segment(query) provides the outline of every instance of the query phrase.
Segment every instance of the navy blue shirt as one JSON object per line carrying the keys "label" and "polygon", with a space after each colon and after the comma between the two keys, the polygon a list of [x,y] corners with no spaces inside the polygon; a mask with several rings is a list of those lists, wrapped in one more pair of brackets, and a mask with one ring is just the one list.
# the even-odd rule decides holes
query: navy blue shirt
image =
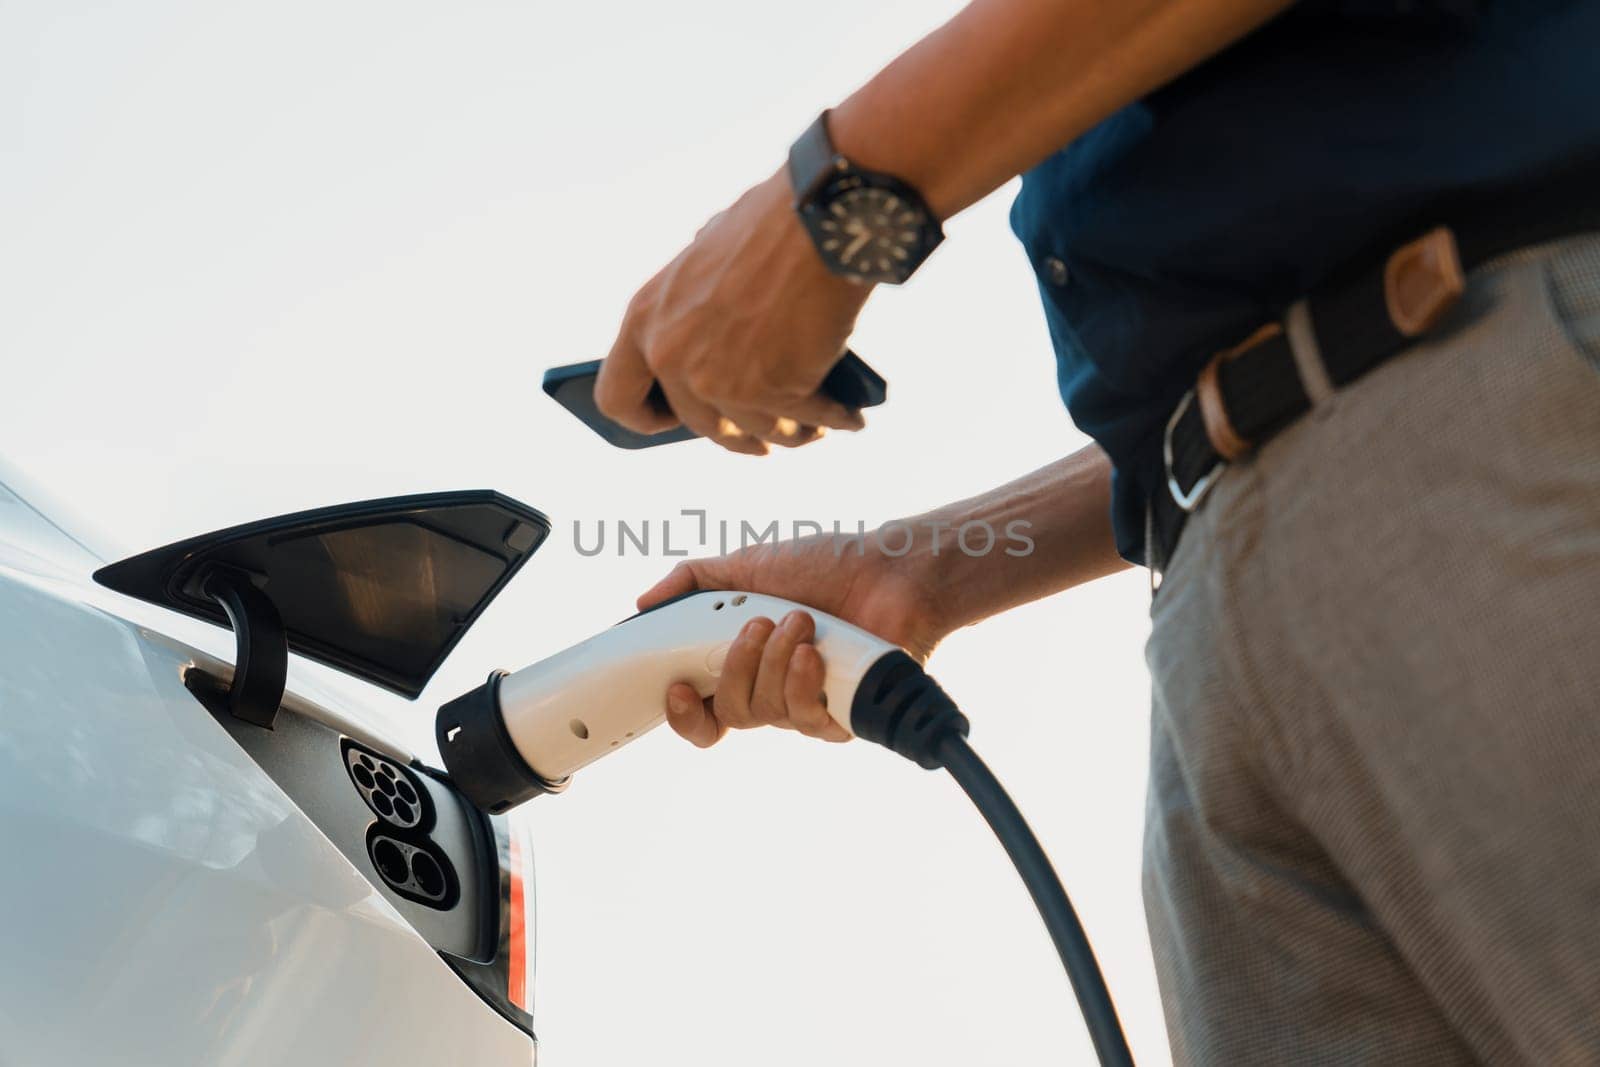
{"label": "navy blue shirt", "polygon": [[1600,155],[1600,0],[1396,3],[1305,3],[1167,87],[1115,114],[1025,175],[1011,222],[1036,270],[1057,359],[1059,390],[1076,424],[1100,443],[1114,462],[1113,519],[1120,553],[1142,563],[1145,502],[1153,486],[1161,484],[1161,435],[1168,415],[1213,352],[1237,343],[1327,276],[1412,222],[1434,224],[1429,211],[1459,195],[1490,190]]}

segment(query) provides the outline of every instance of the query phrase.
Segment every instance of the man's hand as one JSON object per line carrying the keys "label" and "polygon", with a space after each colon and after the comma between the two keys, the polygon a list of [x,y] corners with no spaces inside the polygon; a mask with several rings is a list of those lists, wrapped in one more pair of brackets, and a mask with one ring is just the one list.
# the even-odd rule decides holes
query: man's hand
{"label": "man's hand", "polygon": [[[922,662],[949,633],[997,613],[1127,567],[1117,555],[1110,524],[1110,462],[1098,446],[1091,446],[982,495],[893,524],[901,531],[891,538],[825,536],[756,545],[723,557],[683,562],[637,600],[640,609],[697,589],[724,589],[771,595],[815,607],[898,645]],[[714,744],[730,729],[773,724],[832,741],[848,738],[822,705],[823,663],[813,643],[815,621],[801,610],[781,620],[752,619],[730,646],[714,697],[702,701],[691,685],[673,685],[666,694],[667,720],[676,732],[702,748]],[[989,551],[974,555],[962,543],[962,530],[983,524],[996,536]],[[881,550],[885,539],[906,548],[896,556]]]}
{"label": "man's hand", "polygon": [[[603,363],[595,389],[596,404],[604,414],[635,431],[652,434],[681,423],[732,451],[765,455],[768,443],[793,447],[814,441],[824,429],[861,429],[861,415],[817,394],[821,381],[839,358],[870,289],[833,275],[825,268],[793,211],[787,182],[781,173],[755,187],[702,228],[693,242],[633,297],[612,350]],[[653,383],[660,383],[673,414],[656,412],[646,400]]]}
{"label": "man's hand", "polygon": [[[729,589],[763,593],[805,603],[892,641],[923,661],[950,630],[941,620],[933,581],[920,559],[888,557],[868,546],[861,554],[855,544],[826,536],[800,541],[758,545],[727,556],[683,562],[637,600],[641,610],[669,597],[700,589]],[[832,720],[822,702],[824,665],[813,643],[814,623],[809,614],[796,610],[781,620],[758,618],[747,623],[729,649],[714,697],[702,700],[689,684],[674,684],[666,694],[668,722],[677,733],[702,748],[721,740],[727,730],[774,724],[830,741],[845,741],[850,736]]]}
{"label": "man's hand", "polygon": [[[938,218],[946,220],[1124,106],[1180,75],[1286,8],[1291,0],[1194,0],[1180,4],[974,0],[950,22],[917,44],[831,112],[830,129],[838,150],[863,167],[893,174],[918,188]],[[733,451],[764,455],[770,442],[791,447],[814,440],[824,428],[860,429],[861,416],[816,395],[820,382],[838,359],[870,289],[828,273],[793,211],[788,183],[781,172],[756,186],[704,227],[693,242],[635,295],[597,381],[595,397],[601,412],[638,433],[653,433],[681,423]],[[647,400],[653,383],[659,381],[673,414],[655,412]]]}

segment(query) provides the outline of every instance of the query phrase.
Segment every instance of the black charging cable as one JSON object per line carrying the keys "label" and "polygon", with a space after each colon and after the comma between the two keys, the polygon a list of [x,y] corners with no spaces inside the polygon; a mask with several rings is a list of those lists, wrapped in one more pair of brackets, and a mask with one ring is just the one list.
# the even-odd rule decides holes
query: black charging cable
{"label": "black charging cable", "polygon": [[1003,845],[1032,898],[1056,948],[1077,999],[1100,1063],[1106,1067],[1132,1067],[1132,1058],[1107,987],[1082,925],[1046,854],[1013,801],[966,740],[969,722],[939,685],[909,655],[894,652],[876,662],[863,679],[850,712],[856,735],[881,744],[928,769],[945,768],[967,794]]}
{"label": "black charging cable", "polygon": [[1131,1067],[1132,1058],[1104,978],[1073,906],[1042,847],[1012,800],[962,735],[948,732],[938,743],[936,753],[946,769],[967,794],[1001,842],[1033,900],[1064,965],[1101,1064]]}

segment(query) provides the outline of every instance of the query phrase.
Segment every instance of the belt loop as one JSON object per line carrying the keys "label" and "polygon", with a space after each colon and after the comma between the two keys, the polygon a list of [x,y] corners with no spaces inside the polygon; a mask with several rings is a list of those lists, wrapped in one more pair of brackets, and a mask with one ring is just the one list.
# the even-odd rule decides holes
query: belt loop
{"label": "belt loop", "polygon": [[[1283,323],[1274,321],[1262,325],[1240,344],[1215,354],[1201,370],[1191,393],[1200,411],[1206,436],[1214,451],[1224,460],[1231,462],[1241,458],[1252,450],[1253,443],[1244,439],[1234,427],[1221,392],[1220,365],[1236,358],[1283,333]],[[1175,412],[1174,421],[1182,413],[1182,404]]]}
{"label": "belt loop", "polygon": [[1465,290],[1464,271],[1456,238],[1451,228],[1440,226],[1396,250],[1387,260],[1384,270],[1384,293],[1387,311],[1394,329],[1405,338],[1415,339],[1429,332],[1454,306]]}
{"label": "belt loop", "polygon": [[1334,389],[1323,359],[1308,301],[1300,298],[1290,307],[1285,318],[1286,335],[1301,383],[1313,408],[1320,407],[1333,394]]}
{"label": "belt loop", "polygon": [[1145,512],[1145,556],[1149,573],[1150,595],[1153,600],[1162,582],[1162,570],[1165,565],[1165,560],[1161,558],[1161,547],[1155,537],[1155,509],[1153,496],[1146,501]]}

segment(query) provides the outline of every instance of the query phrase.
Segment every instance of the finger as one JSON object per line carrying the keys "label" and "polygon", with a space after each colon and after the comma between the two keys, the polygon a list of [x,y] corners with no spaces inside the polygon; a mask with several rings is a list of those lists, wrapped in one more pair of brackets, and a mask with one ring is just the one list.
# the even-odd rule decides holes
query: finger
{"label": "finger", "polygon": [[743,432],[733,423],[704,401],[676,385],[662,382],[663,390],[673,410],[686,426],[698,434],[731,451],[754,455],[765,455],[768,450],[764,442]]}
{"label": "finger", "polygon": [[636,599],[637,610],[644,611],[656,604],[674,597],[684,595],[701,587],[701,577],[697,572],[694,564],[686,561],[677,565]]}
{"label": "finger", "polygon": [[847,407],[820,394],[814,394],[807,397],[786,401],[783,405],[784,414],[799,423],[820,426],[832,429],[855,431],[865,428],[866,422],[861,411]]}
{"label": "finger", "polygon": [[747,622],[729,647],[713,700],[713,712],[721,724],[731,728],[746,728],[753,725],[750,707],[750,699],[761,659],[762,651],[775,625],[769,619],[758,617]]}
{"label": "finger", "polygon": [[609,353],[602,363],[594,387],[594,400],[601,413],[631,430],[642,433],[654,433],[675,427],[679,422],[673,414],[660,412],[649,401],[649,395],[655,380],[636,341],[637,315],[631,312],[625,319]]}
{"label": "finger", "polygon": [[725,209],[711,216],[700,228],[695,235],[695,240],[698,240],[710,230],[727,215],[727,210]]}
{"label": "finger", "polygon": [[800,447],[814,442],[826,436],[827,428],[819,426],[804,424],[799,424],[795,435],[792,441],[778,443],[785,447]]}
{"label": "finger", "polygon": [[823,691],[825,668],[820,654],[813,644],[803,643],[796,647],[791,655],[785,682],[784,697],[790,720],[798,730],[809,736],[835,742],[848,741],[851,736],[828,712]]}
{"label": "finger", "polygon": [[775,417],[744,411],[728,412],[728,417],[743,431],[751,436],[775,445],[792,448],[813,442],[823,435],[823,429],[816,426],[805,424],[787,416]]}
{"label": "finger", "polygon": [[773,723],[789,718],[785,705],[785,681],[791,656],[798,645],[813,639],[815,631],[814,622],[808,612],[792,611],[783,618],[767,642],[763,651],[751,695],[750,704],[753,721],[760,723]]}
{"label": "finger", "polygon": [[642,611],[673,597],[685,595],[696,590],[724,590],[737,587],[734,569],[727,557],[710,557],[702,559],[681,561],[665,576],[636,599],[636,607]]}
{"label": "finger", "polygon": [[723,411],[723,416],[741,432],[751,437],[765,440],[776,431],[778,420],[773,416],[762,413],[754,409],[730,409]]}
{"label": "finger", "polygon": [[692,686],[685,683],[677,683],[669,688],[666,697],[666,718],[669,726],[682,737],[698,747],[705,748],[718,742],[726,732],[726,727],[717,720]]}

